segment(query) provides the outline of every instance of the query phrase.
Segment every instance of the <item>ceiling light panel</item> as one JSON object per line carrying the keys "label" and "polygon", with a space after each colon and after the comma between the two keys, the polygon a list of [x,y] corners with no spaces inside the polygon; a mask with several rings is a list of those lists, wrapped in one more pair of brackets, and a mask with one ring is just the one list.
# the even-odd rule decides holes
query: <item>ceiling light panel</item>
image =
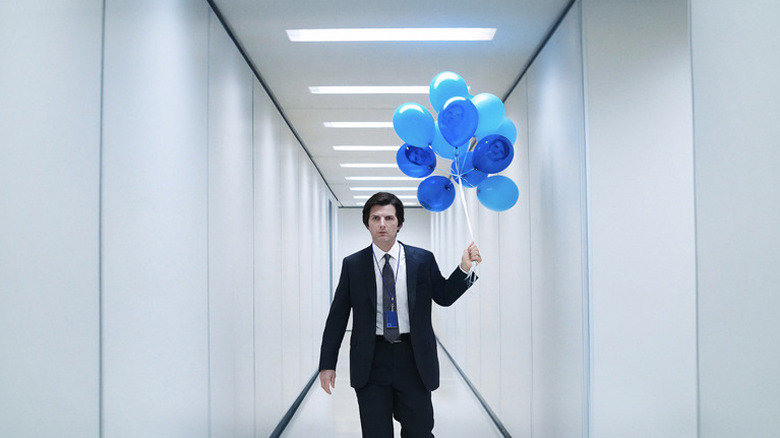
{"label": "ceiling light panel", "polygon": [[313,86],[308,88],[312,94],[428,94],[430,86]]}
{"label": "ceiling light panel", "polygon": [[324,122],[324,126],[327,128],[393,128],[393,122]]}
{"label": "ceiling light panel", "polygon": [[417,187],[350,187],[349,190],[354,191],[365,191],[382,192],[382,191],[386,192],[407,191],[417,191]]}
{"label": "ceiling light panel", "polygon": [[345,168],[396,168],[398,167],[396,163],[340,163],[340,167]]}
{"label": "ceiling light panel", "polygon": [[348,176],[344,179],[351,181],[415,181],[418,179],[416,178],[400,176]]}
{"label": "ceiling light panel", "polygon": [[387,151],[391,151],[396,152],[399,148],[399,146],[379,146],[357,145],[336,145],[332,147],[336,151],[352,151],[350,152],[359,151],[368,151],[372,152]]}
{"label": "ceiling light panel", "polygon": [[354,28],[352,29],[290,29],[286,30],[289,40],[293,42],[352,42],[361,41],[368,42],[391,41],[492,41],[497,28]]}

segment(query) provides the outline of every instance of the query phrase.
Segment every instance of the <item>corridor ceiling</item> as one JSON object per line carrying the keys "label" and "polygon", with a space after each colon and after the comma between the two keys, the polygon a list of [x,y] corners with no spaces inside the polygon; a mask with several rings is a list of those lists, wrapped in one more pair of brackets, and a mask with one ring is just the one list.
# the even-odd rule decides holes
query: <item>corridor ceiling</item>
{"label": "corridor ceiling", "polygon": [[[357,187],[399,187],[416,188],[420,180],[404,181],[348,181],[347,176],[404,176],[398,168],[345,168],[342,163],[395,163],[395,151],[374,152],[334,151],[336,145],[367,145],[400,147],[403,143],[391,128],[327,128],[324,122],[391,122],[394,111],[401,103],[412,102],[423,104],[436,117],[426,94],[399,94],[331,95],[310,93],[310,86],[428,86],[436,74],[445,71],[456,72],[467,82],[472,95],[485,92],[504,98],[511,90],[547,36],[569,5],[570,0],[485,0],[475,1],[453,0],[446,2],[414,0],[378,1],[367,0],[325,1],[214,0],[213,3],[278,104],[342,207],[355,207],[373,192],[351,190]],[[287,29],[353,28],[427,28],[431,27],[464,27],[497,28],[493,41],[459,42],[290,42]],[[441,169],[449,168],[449,161],[440,158],[436,174],[445,174]],[[410,190],[395,193],[412,197],[417,192]],[[407,205],[416,206],[415,199],[403,199]]]}

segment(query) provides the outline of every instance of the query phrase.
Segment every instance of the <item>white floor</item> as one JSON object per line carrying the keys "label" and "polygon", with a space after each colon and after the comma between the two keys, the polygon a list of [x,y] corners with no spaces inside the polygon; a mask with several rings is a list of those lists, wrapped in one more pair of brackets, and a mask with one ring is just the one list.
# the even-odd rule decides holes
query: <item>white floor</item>
{"label": "white floor", "polygon": [[[336,387],[331,396],[327,395],[319,386],[319,380],[315,382],[282,436],[288,438],[332,437],[337,438],[361,438],[361,433],[357,402],[354,390],[349,386],[348,349],[348,334],[341,349],[337,371]],[[476,437],[482,438],[501,437],[500,433],[477,399],[460,376],[445,353],[440,348],[441,385],[432,395],[435,419],[434,435],[445,438]],[[400,438],[400,425],[395,422],[395,436]]]}

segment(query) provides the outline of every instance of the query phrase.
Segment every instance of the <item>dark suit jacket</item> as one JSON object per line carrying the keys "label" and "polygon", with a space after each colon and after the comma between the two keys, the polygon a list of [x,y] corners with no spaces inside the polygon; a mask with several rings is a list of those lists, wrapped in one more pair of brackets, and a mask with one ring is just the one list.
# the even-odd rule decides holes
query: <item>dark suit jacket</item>
{"label": "dark suit jacket", "polygon": [[[353,314],[353,324],[350,342],[350,369],[351,387],[358,388],[365,386],[369,379],[376,341],[376,322],[377,294],[372,247],[370,246],[343,259],[340,278],[325,326],[321,348],[319,370],[335,370],[340,346],[343,339],[351,310]],[[439,367],[435,337],[431,322],[432,301],[443,306],[450,306],[466,291],[469,285],[466,281],[467,276],[459,267],[446,279],[442,276],[432,253],[424,249],[403,245],[406,258],[407,287],[409,307],[410,334],[416,365],[425,386],[431,391],[439,387]]]}

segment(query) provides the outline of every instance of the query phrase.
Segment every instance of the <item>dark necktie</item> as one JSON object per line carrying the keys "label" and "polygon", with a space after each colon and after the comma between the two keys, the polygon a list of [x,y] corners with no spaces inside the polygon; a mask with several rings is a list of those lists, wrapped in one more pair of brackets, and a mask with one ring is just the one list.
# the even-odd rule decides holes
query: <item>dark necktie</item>
{"label": "dark necktie", "polygon": [[[398,318],[397,306],[393,305],[395,294],[395,280],[393,270],[390,264],[390,257],[389,253],[384,255],[385,262],[382,270],[383,284],[383,306],[384,336],[387,341],[392,343],[399,337]],[[393,311],[395,316],[395,327],[388,327],[388,323],[387,319],[389,311]]]}

